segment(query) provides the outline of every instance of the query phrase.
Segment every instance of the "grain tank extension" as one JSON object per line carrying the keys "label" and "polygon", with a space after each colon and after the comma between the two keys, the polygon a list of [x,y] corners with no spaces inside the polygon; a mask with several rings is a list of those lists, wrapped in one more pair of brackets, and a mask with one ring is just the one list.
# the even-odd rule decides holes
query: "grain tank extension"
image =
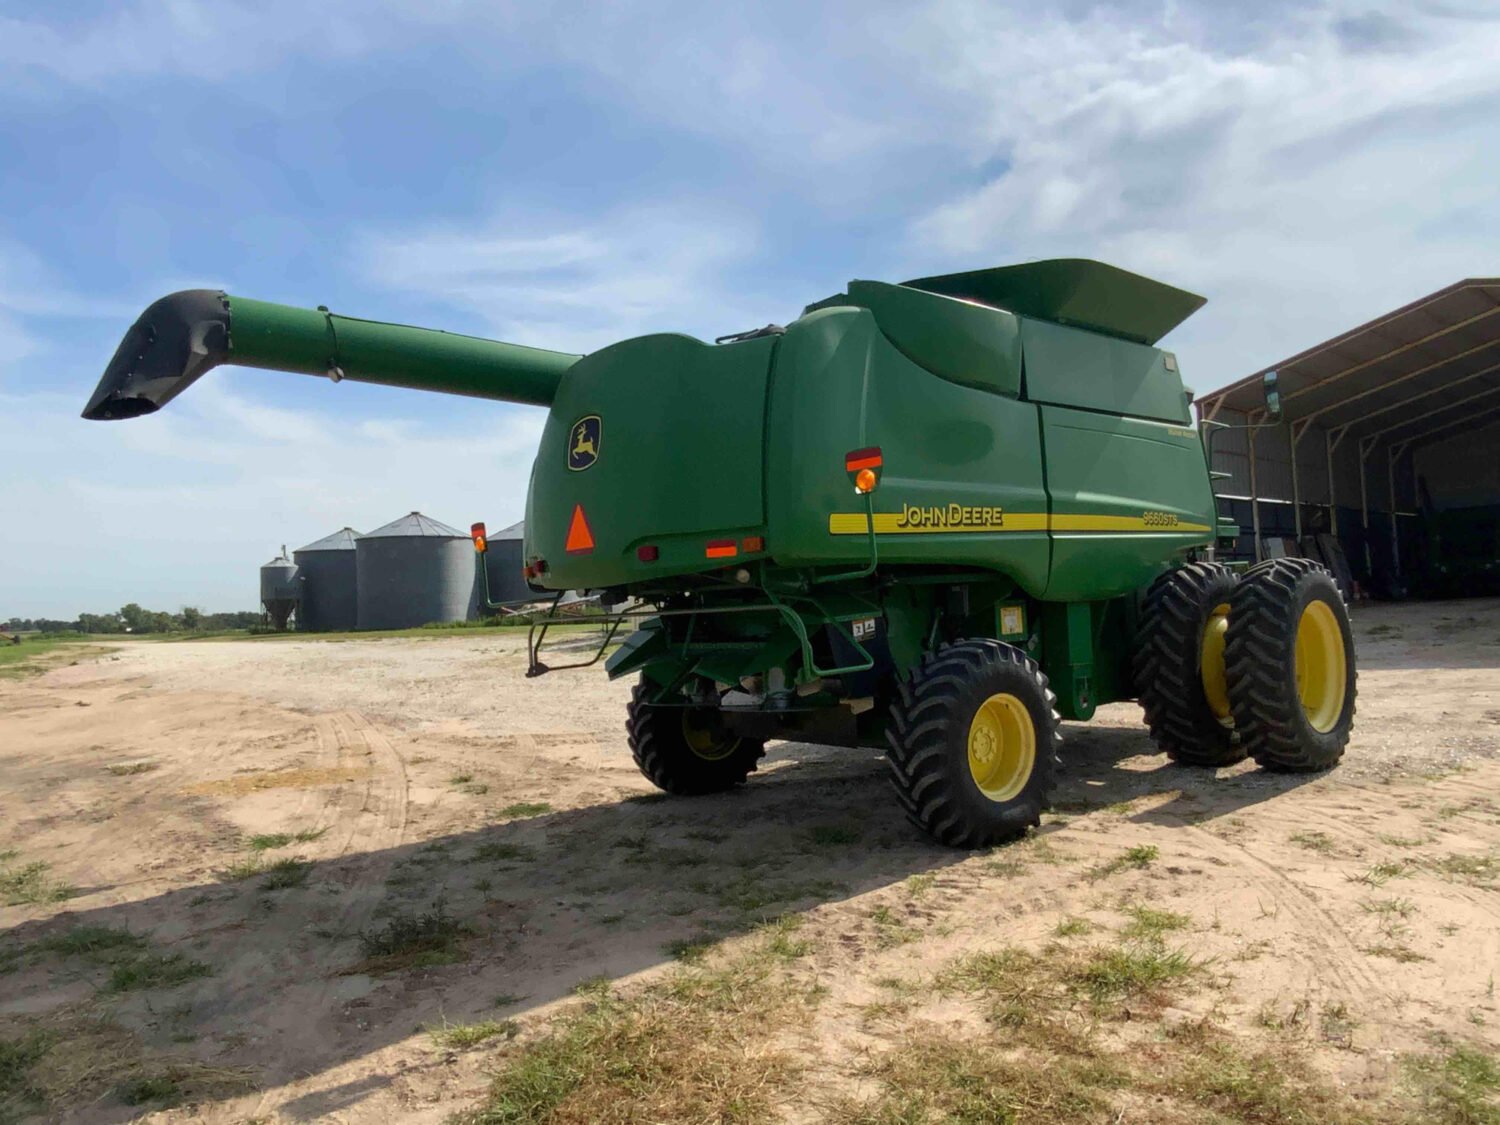
{"label": "grain tank extension", "polygon": [[1036,825],[1053,783],[1061,719],[1086,720],[1105,702],[1138,699],[1157,744],[1180,763],[1214,767],[1252,756],[1268,770],[1321,770],[1336,764],[1347,743],[1356,701],[1354,655],[1346,610],[1327,572],[1305,559],[1275,559],[1238,574],[1211,560],[1221,528],[1202,446],[1175,356],[1155,343],[1204,303],[1198,296],[1098,262],[1062,259],[902,282],[858,281],[788,324],[728,335],[711,344],[675,333],[637,337],[579,356],[190,290],[157,301],[127,334],[83,414],[100,420],[153,412],[218,363],[263,367],[550,407],[528,491],[523,562],[533,587],[599,590],[605,604],[643,604],[645,621],[606,661],[609,675],[636,680],[625,728],[638,766],[669,793],[701,794],[737,787],[776,737],[885,749],[897,801],[914,822],[943,843],[979,847]]}

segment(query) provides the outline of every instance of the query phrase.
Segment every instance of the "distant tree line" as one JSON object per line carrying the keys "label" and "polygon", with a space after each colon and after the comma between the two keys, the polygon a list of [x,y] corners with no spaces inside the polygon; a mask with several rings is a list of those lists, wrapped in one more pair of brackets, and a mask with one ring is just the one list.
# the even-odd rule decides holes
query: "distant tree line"
{"label": "distant tree line", "polygon": [[135,602],[124,606],[117,612],[100,614],[82,613],[74,620],[35,619],[12,617],[5,623],[5,630],[12,633],[38,631],[42,633],[76,632],[94,634],[135,634],[216,631],[251,628],[261,623],[262,615],[254,610],[220,613],[205,613],[195,607],[184,607],[177,613],[147,610]]}

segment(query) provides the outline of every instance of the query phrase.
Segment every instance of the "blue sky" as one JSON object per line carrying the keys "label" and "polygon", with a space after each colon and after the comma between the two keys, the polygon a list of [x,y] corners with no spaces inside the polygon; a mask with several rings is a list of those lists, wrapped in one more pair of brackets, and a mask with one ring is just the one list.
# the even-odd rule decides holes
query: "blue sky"
{"label": "blue sky", "polygon": [[1500,16],[1493,3],[1007,3],[958,0],[882,4],[484,3],[444,0],[0,2],[0,527],[0,614],[67,616],[136,601],[155,607],[251,608],[258,563],[346,524],[365,530],[415,508],[457,525],[518,519],[541,411],[281,374],[220,369],[159,415],[125,424],[84,423],[77,414],[124,329],[147,302],[170,290],[197,286],[575,351],[652,329],[711,336],[787,318],[855,276],[891,279],[1050,256],[1097,257],[1206,294],[1210,304],[1170,338],[1190,384],[1208,390],[1460,277],[1500,273]]}

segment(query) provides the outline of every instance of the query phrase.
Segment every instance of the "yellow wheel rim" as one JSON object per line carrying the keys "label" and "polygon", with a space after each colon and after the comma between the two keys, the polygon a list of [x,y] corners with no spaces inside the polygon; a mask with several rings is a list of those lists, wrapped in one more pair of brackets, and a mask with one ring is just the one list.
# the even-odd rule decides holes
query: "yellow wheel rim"
{"label": "yellow wheel rim", "polygon": [[1206,699],[1213,714],[1221,724],[1232,727],[1233,723],[1228,695],[1224,656],[1229,607],[1226,602],[1215,607],[1206,624],[1201,638],[1200,659],[1200,676]]}
{"label": "yellow wheel rim", "polygon": [[715,730],[711,722],[705,723],[691,712],[685,710],[682,715],[682,727],[685,742],[694,755],[706,761],[719,761],[729,756],[739,744],[739,739],[724,739],[721,732]]}
{"label": "yellow wheel rim", "polygon": [[1034,768],[1036,753],[1036,733],[1030,714],[1020,699],[1008,693],[997,693],[985,700],[978,709],[971,723],[967,746],[969,768],[976,784],[987,799],[998,802],[1013,800],[1024,787]]}
{"label": "yellow wheel rim", "polygon": [[1304,610],[1299,621],[1295,645],[1295,678],[1298,697],[1309,724],[1319,733],[1327,733],[1334,728],[1343,712],[1347,689],[1347,662],[1341,627],[1334,610],[1324,601],[1312,601]]}

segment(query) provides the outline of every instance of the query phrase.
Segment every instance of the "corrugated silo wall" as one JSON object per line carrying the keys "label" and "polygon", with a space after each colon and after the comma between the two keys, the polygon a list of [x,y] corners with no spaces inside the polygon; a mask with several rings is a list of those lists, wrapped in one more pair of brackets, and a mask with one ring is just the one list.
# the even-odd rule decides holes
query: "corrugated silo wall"
{"label": "corrugated silo wall", "polygon": [[522,572],[523,564],[523,540],[519,539],[490,540],[485,557],[486,570],[488,578],[490,599],[497,602],[533,599],[537,597],[527,586]]}
{"label": "corrugated silo wall", "polygon": [[[1295,533],[1290,427],[1282,423],[1254,431],[1255,485],[1262,538],[1292,538]],[[1241,428],[1221,431],[1213,438],[1213,469],[1231,476],[1214,482],[1220,513],[1239,522],[1242,533],[1230,557],[1253,558],[1250,464],[1251,433]],[[1351,430],[1332,452],[1332,503],[1336,510],[1337,533],[1357,577],[1368,575],[1363,553],[1366,542],[1361,506],[1361,470],[1358,438]],[[1308,426],[1296,444],[1296,494],[1301,500],[1303,535],[1327,531],[1330,485],[1328,431],[1314,422]],[[1379,443],[1364,460],[1365,493],[1369,514],[1368,540],[1373,564],[1379,569],[1391,553],[1391,479],[1388,444]],[[1403,544],[1409,535],[1416,502],[1411,456],[1398,459],[1394,474],[1396,506]],[[1245,415],[1225,408],[1214,419],[1236,427],[1247,424]]]}
{"label": "corrugated silo wall", "polygon": [[362,630],[411,628],[431,623],[473,620],[478,616],[479,593],[473,547],[470,539],[429,536],[379,536],[359,538],[356,544],[358,628]]}
{"label": "corrugated silo wall", "polygon": [[354,549],[318,551],[297,551],[293,556],[298,565],[302,593],[298,615],[299,629],[303,631],[352,631],[358,627],[357,606],[357,576],[356,553]]}

